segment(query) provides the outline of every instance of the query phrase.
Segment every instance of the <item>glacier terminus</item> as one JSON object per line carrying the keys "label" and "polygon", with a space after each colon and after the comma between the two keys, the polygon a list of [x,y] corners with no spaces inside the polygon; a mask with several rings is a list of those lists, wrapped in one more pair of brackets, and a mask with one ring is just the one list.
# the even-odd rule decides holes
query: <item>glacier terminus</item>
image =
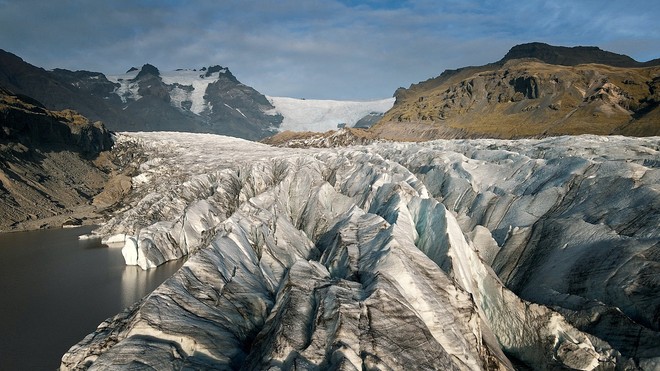
{"label": "glacier terminus", "polygon": [[422,143],[385,142],[339,148],[279,148],[219,135],[163,132],[117,133],[115,149],[129,162],[141,159],[131,180],[132,190],[110,220],[95,231],[111,246],[121,247],[126,263],[150,270],[170,260],[187,259],[182,268],[147,297],[102,324],[63,355],[61,369],[96,369],[122,368],[284,370],[296,369],[383,370],[439,369],[444,370],[512,370],[516,368],[598,370],[658,370],[660,364],[660,138],[603,137],[590,135],[518,140],[439,140]]}

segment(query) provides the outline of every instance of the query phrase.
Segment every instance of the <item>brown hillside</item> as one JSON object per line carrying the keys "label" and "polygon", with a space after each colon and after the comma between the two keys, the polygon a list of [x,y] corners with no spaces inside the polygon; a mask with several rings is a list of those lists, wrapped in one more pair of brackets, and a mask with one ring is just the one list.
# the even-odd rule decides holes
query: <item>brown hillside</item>
{"label": "brown hillside", "polygon": [[380,139],[407,140],[427,140],[437,138],[466,138],[483,137],[510,138],[581,134],[618,134],[636,136],[649,136],[660,135],[660,68],[658,61],[638,62],[627,56],[604,51],[596,47],[560,47],[539,43],[516,45],[500,61],[486,65],[445,71],[439,76],[395,91],[396,103],[370,131]]}
{"label": "brown hillside", "polygon": [[[660,67],[627,68],[593,64],[567,66],[547,64],[534,59],[507,60],[501,67],[495,64],[476,68],[468,68],[447,76],[413,86],[404,92],[399,92],[396,104],[372,130],[378,137],[418,140],[417,134],[421,131],[426,133],[423,139],[436,136],[443,137],[492,137],[505,138],[573,134],[617,134],[641,136],[660,135]],[[410,131],[407,125],[417,128],[413,138],[408,138],[406,133]]]}
{"label": "brown hillside", "polygon": [[[109,150],[113,139],[100,122],[90,123],[88,119],[71,110],[57,111],[46,110],[37,100],[14,94],[0,87],[0,231],[15,229],[30,229],[42,226],[61,226],[74,209],[81,211],[91,209],[90,203],[95,195],[101,192],[108,177],[95,163],[100,163],[100,155]],[[85,215],[92,216],[91,211]]]}

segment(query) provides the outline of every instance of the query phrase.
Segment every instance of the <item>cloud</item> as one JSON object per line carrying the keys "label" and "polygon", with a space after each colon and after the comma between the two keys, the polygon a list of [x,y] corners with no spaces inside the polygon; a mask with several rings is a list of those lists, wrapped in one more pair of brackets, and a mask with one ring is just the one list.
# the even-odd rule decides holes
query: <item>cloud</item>
{"label": "cloud", "polygon": [[638,1],[635,8],[619,2],[585,1],[452,1],[411,0],[407,1],[291,1],[233,0],[103,1],[68,0],[55,2],[30,0],[0,1],[0,46],[19,55],[31,63],[48,68],[84,69],[115,73],[149,62],[163,70],[218,64],[228,66],[241,81],[266,94],[313,98],[361,99],[390,96],[396,88],[439,75],[444,69],[488,63],[500,59],[511,46],[522,42],[539,41],[562,45],[597,45],[641,59],[657,58],[660,44],[660,32],[652,15],[660,13],[660,6],[654,1]]}

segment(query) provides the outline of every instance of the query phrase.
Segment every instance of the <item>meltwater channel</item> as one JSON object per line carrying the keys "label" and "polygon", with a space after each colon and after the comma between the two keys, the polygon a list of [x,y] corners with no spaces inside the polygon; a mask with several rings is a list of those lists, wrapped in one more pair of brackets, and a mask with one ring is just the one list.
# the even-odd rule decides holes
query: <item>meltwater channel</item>
{"label": "meltwater channel", "polygon": [[62,355],[73,345],[95,330],[102,321],[118,313],[151,292],[182,265],[183,261],[171,262],[153,270],[143,271],[138,267],[125,265],[120,249],[102,246],[99,239],[79,240],[77,236],[89,233],[94,227],[0,233],[0,369],[53,370],[58,368]]}

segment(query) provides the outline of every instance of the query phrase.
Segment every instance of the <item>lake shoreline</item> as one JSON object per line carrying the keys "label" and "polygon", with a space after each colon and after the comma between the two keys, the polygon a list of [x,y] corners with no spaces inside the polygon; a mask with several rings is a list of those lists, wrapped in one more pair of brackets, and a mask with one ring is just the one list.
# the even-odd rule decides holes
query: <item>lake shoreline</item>
{"label": "lake shoreline", "polygon": [[[31,219],[21,221],[9,226],[0,227],[0,233],[10,233],[28,231],[33,231],[66,228],[95,225],[100,226],[107,220],[107,217],[99,213],[96,207],[89,205],[77,205],[63,213],[43,218]],[[73,221],[76,220],[81,223],[77,225],[65,225],[69,221]]]}
{"label": "lake shoreline", "polygon": [[56,369],[60,364],[62,356],[73,346],[98,329],[100,325],[139,302],[179,269],[185,259],[146,272],[135,266],[126,266],[120,249],[109,248],[101,244],[101,240],[96,238],[82,239],[78,237],[91,233],[96,224],[73,228],[58,228],[0,233],[0,261],[4,265],[0,271],[0,289],[3,293],[3,299],[0,303],[0,333],[4,334],[0,341],[0,369]]}

